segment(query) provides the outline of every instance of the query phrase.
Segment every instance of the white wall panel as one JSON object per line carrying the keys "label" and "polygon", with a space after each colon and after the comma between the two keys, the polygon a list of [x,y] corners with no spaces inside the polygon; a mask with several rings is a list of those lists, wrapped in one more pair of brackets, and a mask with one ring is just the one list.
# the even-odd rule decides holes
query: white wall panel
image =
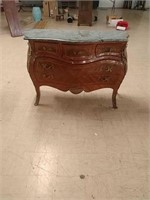
{"label": "white wall panel", "polygon": [[[108,8],[112,7],[113,4],[111,0],[99,0],[100,4],[99,2],[99,7],[105,8],[109,7]],[[116,7],[121,8],[123,7],[123,2],[125,1],[121,0],[116,0],[116,6],[114,7],[118,8]]]}
{"label": "white wall panel", "polygon": [[[113,4],[112,4],[111,0],[99,0],[100,4],[99,2],[99,7],[104,8],[108,8],[112,7]],[[122,8],[123,6],[124,0],[116,0],[116,6],[114,7],[118,8]],[[146,3],[145,8],[150,8],[150,0],[147,0]],[[133,4],[132,2],[132,6],[133,8],[137,0],[132,0]]]}
{"label": "white wall panel", "polygon": [[150,8],[150,0],[147,0],[146,3],[145,8]]}

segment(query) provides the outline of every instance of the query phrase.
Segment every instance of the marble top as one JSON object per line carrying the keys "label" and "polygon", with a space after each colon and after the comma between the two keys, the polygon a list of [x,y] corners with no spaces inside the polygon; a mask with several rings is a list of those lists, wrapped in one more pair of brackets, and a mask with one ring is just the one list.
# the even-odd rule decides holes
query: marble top
{"label": "marble top", "polygon": [[24,39],[27,40],[52,40],[57,41],[76,42],[89,42],[108,41],[127,41],[128,39],[128,34],[126,31],[122,31],[114,30],[108,31],[90,30],[68,30],[58,29],[60,30],[54,29],[30,29],[32,30],[28,30],[24,31]]}

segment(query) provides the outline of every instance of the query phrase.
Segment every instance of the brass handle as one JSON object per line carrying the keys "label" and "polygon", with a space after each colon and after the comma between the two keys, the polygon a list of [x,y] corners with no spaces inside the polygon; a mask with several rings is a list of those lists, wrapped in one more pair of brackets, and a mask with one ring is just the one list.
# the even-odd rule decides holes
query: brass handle
{"label": "brass handle", "polygon": [[44,46],[43,45],[42,50],[47,51],[54,51],[56,50],[52,47],[48,47]]}
{"label": "brass handle", "polygon": [[76,55],[75,56],[79,53],[76,51],[71,52],[74,54],[72,55]]}
{"label": "brass handle", "polygon": [[104,53],[108,53],[112,52],[112,48],[108,47],[99,47],[98,50],[99,52]]}
{"label": "brass handle", "polygon": [[103,50],[105,53],[109,52],[108,53],[112,51],[112,49],[108,47],[109,48],[103,48]]}
{"label": "brass handle", "polygon": [[44,46],[43,45],[42,50],[46,50],[48,49]]}
{"label": "brass handle", "polygon": [[112,66],[106,66],[106,71],[108,72],[112,72]]}
{"label": "brass handle", "polygon": [[51,74],[43,74],[43,78],[49,79],[53,79],[55,77]]}
{"label": "brass handle", "polygon": [[55,64],[42,64],[42,67],[45,69],[53,69],[54,65]]}
{"label": "brass handle", "polygon": [[87,52],[85,51],[76,51],[74,50],[72,51],[73,55],[78,56],[83,56],[87,55]]}
{"label": "brass handle", "polygon": [[100,76],[99,80],[104,82],[108,82],[110,78],[111,77],[105,76],[101,77]]}

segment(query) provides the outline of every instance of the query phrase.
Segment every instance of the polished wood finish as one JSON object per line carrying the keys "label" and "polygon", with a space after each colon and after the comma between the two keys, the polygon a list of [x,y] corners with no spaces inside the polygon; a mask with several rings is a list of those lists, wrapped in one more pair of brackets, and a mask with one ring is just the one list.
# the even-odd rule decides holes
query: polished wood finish
{"label": "polished wood finish", "polygon": [[87,25],[92,26],[92,5],[93,7],[92,1],[81,1],[83,0],[79,1],[79,5],[78,16],[78,26],[83,25]]}
{"label": "polished wood finish", "polygon": [[117,108],[116,101],[116,95],[121,83],[125,76],[127,70],[127,66],[126,47],[127,41],[105,42],[68,42],[56,41],[37,39],[29,39],[28,60],[28,71],[35,87],[37,95],[36,98],[35,105],[39,105],[40,95],[40,86],[44,85],[53,87],[58,89],[62,91],[70,91],[74,94],[78,94],[83,91],[90,92],[102,88],[113,88],[112,99],[113,108]]}

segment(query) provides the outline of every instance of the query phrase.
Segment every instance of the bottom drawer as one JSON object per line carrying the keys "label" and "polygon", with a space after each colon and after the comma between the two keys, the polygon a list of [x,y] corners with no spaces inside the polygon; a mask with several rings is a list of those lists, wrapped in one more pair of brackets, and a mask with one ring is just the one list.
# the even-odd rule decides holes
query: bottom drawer
{"label": "bottom drawer", "polygon": [[99,87],[108,87],[112,88],[115,85],[120,83],[123,79],[125,74],[124,67],[121,63],[110,63],[110,61],[100,61],[92,63],[87,64],[82,64],[76,65],[68,64],[61,62],[61,63],[52,58],[46,59],[42,58],[38,58],[35,62],[32,69],[33,73],[32,73],[39,84],[49,85],[50,83],[62,85],[72,88],[80,88]]}

